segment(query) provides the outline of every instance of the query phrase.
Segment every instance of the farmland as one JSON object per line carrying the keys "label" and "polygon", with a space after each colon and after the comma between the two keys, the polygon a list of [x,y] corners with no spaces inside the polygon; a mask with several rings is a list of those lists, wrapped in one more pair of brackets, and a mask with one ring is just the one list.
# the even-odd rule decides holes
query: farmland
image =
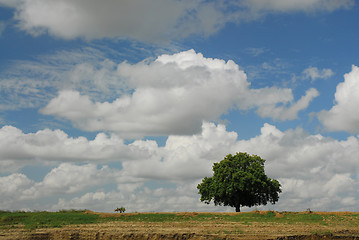
{"label": "farmland", "polygon": [[194,212],[170,213],[100,213],[89,211],[73,211],[45,212],[14,212],[0,211],[0,239],[359,239],[359,213],[347,212],[288,212],[260,211],[237,213],[198,213]]}

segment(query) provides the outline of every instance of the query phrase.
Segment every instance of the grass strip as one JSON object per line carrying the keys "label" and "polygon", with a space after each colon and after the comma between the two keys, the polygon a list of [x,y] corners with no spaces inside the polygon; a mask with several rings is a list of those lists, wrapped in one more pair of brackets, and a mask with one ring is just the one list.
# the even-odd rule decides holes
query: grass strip
{"label": "grass strip", "polygon": [[129,213],[107,214],[95,213],[90,211],[80,210],[64,210],[56,212],[46,212],[40,211],[36,212],[6,211],[0,211],[0,229],[17,228],[24,228],[28,229],[47,228],[61,227],[65,225],[99,223],[115,221],[132,222],[159,222],[163,223],[178,222],[230,222],[240,222],[245,224],[258,223],[273,223],[288,224],[288,225],[301,223],[304,224],[314,224],[325,225],[342,224],[348,226],[355,226],[359,225],[359,214],[355,214],[351,213],[345,214],[316,213],[312,212],[308,213],[302,212],[280,212],[269,211],[259,212],[261,211],[238,213],[161,213]]}
{"label": "grass strip", "polygon": [[99,222],[100,217],[95,214],[88,214],[84,211],[70,210],[71,211],[48,212],[41,211],[35,212],[26,212],[16,211],[14,212],[0,211],[0,228],[4,229],[7,228],[12,228],[23,227],[27,229],[46,228],[52,228],[61,227],[65,225],[94,223]]}

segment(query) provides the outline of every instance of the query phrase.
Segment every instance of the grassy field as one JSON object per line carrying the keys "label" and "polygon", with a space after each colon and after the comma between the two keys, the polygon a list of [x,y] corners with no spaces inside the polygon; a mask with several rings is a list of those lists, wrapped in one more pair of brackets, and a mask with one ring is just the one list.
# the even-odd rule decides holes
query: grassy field
{"label": "grassy field", "polygon": [[100,232],[106,228],[106,235],[111,232],[114,234],[124,234],[129,233],[144,234],[148,232],[162,234],[196,234],[200,236],[217,236],[234,239],[239,236],[246,238],[245,236],[252,236],[267,238],[274,238],[282,236],[304,235],[333,236],[339,235],[352,237],[359,239],[359,213],[345,212],[285,212],[261,211],[238,213],[121,213],[97,213],[89,211],[83,211],[69,210],[71,211],[47,212],[22,212],[18,211],[12,212],[4,211],[0,211],[0,228],[4,237],[8,231],[16,232],[17,230],[36,231],[43,229],[40,231],[50,231],[50,229],[68,229],[65,231],[95,231]]}
{"label": "grassy field", "polygon": [[34,212],[12,211],[14,212],[6,211],[0,211],[0,229],[12,228],[23,227],[26,229],[47,228],[61,227],[65,225],[78,224],[83,224],[94,223],[99,222],[100,216],[96,214],[88,214],[84,211],[70,210],[69,211],[49,212],[38,211]]}

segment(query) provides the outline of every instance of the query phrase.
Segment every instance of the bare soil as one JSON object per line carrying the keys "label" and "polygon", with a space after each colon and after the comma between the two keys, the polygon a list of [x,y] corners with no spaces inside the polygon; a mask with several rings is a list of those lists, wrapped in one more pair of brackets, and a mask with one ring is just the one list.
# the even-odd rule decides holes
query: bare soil
{"label": "bare soil", "polygon": [[[359,226],[350,221],[350,216],[345,216],[351,224],[346,224],[345,220],[341,222],[335,222],[328,219],[326,224],[294,223],[258,222],[227,222],[222,219],[200,222],[202,221],[164,222],[126,222],[118,221],[96,224],[72,225],[59,228],[51,228],[31,230],[26,230],[22,228],[4,229],[0,229],[0,239],[37,239],[41,240],[76,239],[96,239],[100,240],[115,239],[129,239],[138,240],[147,239],[151,240],[164,239],[243,239],[247,240],[256,239],[300,240],[339,239],[345,240],[354,239],[359,239]],[[104,217],[115,216],[119,216],[119,214],[103,213],[97,213]],[[194,216],[199,213],[176,213],[185,216]],[[284,213],[276,213],[276,217],[281,218]],[[338,215],[347,215],[351,213],[334,213]],[[222,213],[225,214],[233,214],[231,213]]]}

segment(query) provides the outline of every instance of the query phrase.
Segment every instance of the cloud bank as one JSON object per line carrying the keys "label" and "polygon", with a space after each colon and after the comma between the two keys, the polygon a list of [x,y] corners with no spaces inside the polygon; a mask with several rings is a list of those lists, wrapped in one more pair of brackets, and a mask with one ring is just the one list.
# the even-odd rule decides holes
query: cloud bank
{"label": "cloud bank", "polygon": [[35,36],[46,33],[58,37],[66,39],[72,39],[80,37],[88,40],[106,38],[126,38],[143,41],[154,42],[162,42],[170,39],[183,38],[195,33],[207,35],[217,31],[218,27],[222,25],[224,16],[222,12],[216,9],[215,2],[194,1],[156,0],[147,1],[139,0],[129,0],[123,1],[107,0],[99,2],[95,0],[79,0],[75,1],[65,0],[41,0],[33,1],[27,0],[14,2],[1,0],[1,2],[6,6],[12,7],[16,9],[15,19],[19,28]]}
{"label": "cloud bank", "polygon": [[194,34],[207,36],[216,32],[229,22],[237,23],[244,20],[253,20],[271,13],[304,12],[329,12],[343,8],[348,9],[354,5],[354,0],[320,0],[304,1],[268,0],[222,1],[184,0],[180,1],[172,0],[127,0],[123,1],[105,0],[100,2],[95,0],[79,0],[75,1],[67,0],[28,0],[18,1],[0,0],[0,4],[15,9],[15,18],[18,28],[35,36],[46,33],[65,39],[84,38],[88,40],[106,38],[123,38],[149,42],[163,42],[178,39],[182,39]]}
{"label": "cloud bank", "polygon": [[[55,210],[65,208],[89,208],[102,211],[112,211],[119,203],[131,211],[227,211],[232,209],[204,205],[199,202],[196,186],[204,176],[210,176],[212,164],[221,160],[229,153],[246,152],[259,155],[266,160],[266,172],[270,177],[278,179],[282,185],[283,191],[277,204],[266,208],[281,210],[301,211],[310,208],[314,210],[355,210],[359,191],[357,157],[359,153],[359,139],[353,136],[341,141],[319,135],[310,135],[300,128],[281,131],[271,124],[264,124],[259,135],[247,140],[238,140],[237,133],[227,131],[224,125],[217,125],[204,122],[201,133],[190,136],[170,136],[164,146],[160,147],[155,142],[138,140],[127,147],[116,148],[119,138],[102,136],[105,140],[88,141],[66,137],[44,144],[36,144],[45,139],[52,138],[56,131],[48,131],[14,137],[12,141],[18,147],[18,151],[6,151],[5,147],[1,149],[0,162],[11,161],[15,164],[32,165],[31,159],[41,159],[41,164],[52,162],[54,167],[38,183],[22,173],[14,173],[0,177],[1,189],[1,208],[12,209],[26,208],[31,209],[37,208]],[[52,146],[66,146],[68,151],[58,151],[56,160],[48,149]],[[1,139],[9,136],[9,129],[15,131],[15,127],[3,127],[0,132]],[[37,146],[37,150],[31,153],[25,150]],[[90,157],[95,151],[103,156]],[[81,158],[74,153],[85,153]],[[83,164],[84,158],[88,158],[89,163]],[[114,167],[116,163],[121,163],[121,168]],[[74,159],[69,161],[69,151]],[[38,201],[46,203],[43,207]],[[1,140],[2,146],[7,141]],[[129,153],[129,149],[136,150]],[[100,144],[102,151],[98,150]]]}

